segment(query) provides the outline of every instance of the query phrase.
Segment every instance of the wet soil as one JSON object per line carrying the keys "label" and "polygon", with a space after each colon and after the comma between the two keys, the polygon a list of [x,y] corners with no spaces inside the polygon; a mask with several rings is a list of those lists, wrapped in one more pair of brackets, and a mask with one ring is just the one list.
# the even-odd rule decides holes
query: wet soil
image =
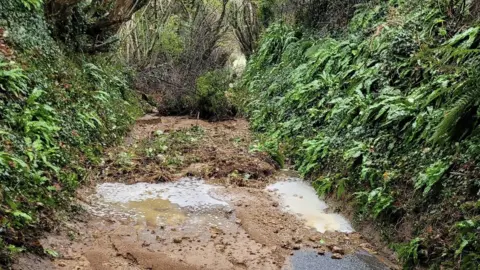
{"label": "wet soil", "polygon": [[[397,268],[378,251],[377,247],[366,240],[360,233],[351,231],[348,227],[336,225],[327,206],[317,198],[309,198],[300,191],[285,200],[276,183],[290,179],[291,173],[278,170],[266,154],[248,151],[252,141],[246,121],[240,119],[217,123],[213,123],[181,117],[167,117],[147,116],[140,119],[122,146],[108,150],[102,168],[90,180],[90,185],[78,192],[78,202],[86,210],[64,223],[62,227],[41,241],[44,249],[54,250],[59,255],[54,258],[39,257],[27,254],[20,257],[13,269],[256,269],[382,269]],[[188,129],[199,125],[204,133],[191,144],[178,146],[182,162],[174,165],[142,156],[139,151],[130,159],[126,168],[116,162],[119,153],[123,153],[139,147],[142,141],[153,139],[160,129],[165,134]],[[303,200],[305,205],[315,205],[321,208],[311,216],[312,211],[303,213],[296,212]],[[356,259],[360,253],[368,256],[374,263],[361,263]],[[324,217],[333,225],[317,227],[319,220]],[[328,268],[330,265],[341,265],[341,268]],[[331,259],[333,253],[342,260]]]}

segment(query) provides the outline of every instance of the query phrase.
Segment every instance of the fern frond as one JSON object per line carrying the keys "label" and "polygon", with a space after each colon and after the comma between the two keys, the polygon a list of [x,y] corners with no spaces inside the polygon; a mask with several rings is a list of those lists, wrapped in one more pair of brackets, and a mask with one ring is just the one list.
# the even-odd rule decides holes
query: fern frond
{"label": "fern frond", "polygon": [[467,89],[465,93],[456,101],[452,109],[448,111],[443,120],[438,125],[432,139],[436,143],[443,142],[451,138],[453,132],[459,121],[467,111],[468,111],[480,101],[480,85],[478,77],[474,73],[470,82],[466,84]]}

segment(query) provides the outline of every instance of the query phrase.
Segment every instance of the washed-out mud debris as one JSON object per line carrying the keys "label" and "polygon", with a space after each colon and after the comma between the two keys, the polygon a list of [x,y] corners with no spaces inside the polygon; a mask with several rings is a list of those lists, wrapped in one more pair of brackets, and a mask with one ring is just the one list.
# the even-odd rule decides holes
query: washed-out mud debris
{"label": "washed-out mud debris", "polygon": [[[159,120],[151,116],[139,122],[127,140],[126,147],[133,147],[141,140],[148,139],[151,132],[162,130],[163,137],[176,130],[198,126],[205,130],[205,134],[196,148],[188,149],[185,160],[195,157],[195,163],[183,164],[178,173],[170,175],[170,181],[150,181],[143,177],[140,163],[136,172],[126,176],[138,179],[120,179],[106,178],[79,194],[87,211],[83,218],[86,222],[77,222],[72,225],[78,237],[71,241],[67,233],[51,235],[41,243],[46,248],[52,248],[60,254],[70,254],[68,258],[60,257],[52,261],[41,259],[22,258],[16,269],[182,269],[256,269],[260,270],[279,269],[338,269],[321,267],[319,265],[329,266],[330,261],[311,267],[312,255],[330,260],[334,257],[343,258],[336,265],[358,266],[362,269],[383,269],[369,266],[379,264],[375,257],[367,257],[375,263],[364,263],[356,258],[358,250],[369,250],[364,257],[376,251],[374,246],[366,243],[345,218],[338,214],[329,212],[327,204],[319,199],[309,184],[291,176],[287,170],[274,175],[273,167],[260,156],[249,153],[248,149],[250,138],[246,122],[242,120],[212,123],[184,118],[166,117]],[[331,247],[331,253],[326,252],[327,245]],[[159,175],[166,169],[159,168]]]}

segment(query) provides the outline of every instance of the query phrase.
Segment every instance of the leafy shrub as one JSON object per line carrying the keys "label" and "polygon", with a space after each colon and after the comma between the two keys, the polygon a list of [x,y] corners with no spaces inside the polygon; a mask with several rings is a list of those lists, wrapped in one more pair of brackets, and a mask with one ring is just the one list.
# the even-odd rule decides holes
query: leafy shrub
{"label": "leafy shrub", "polygon": [[229,89],[229,85],[230,81],[228,71],[226,70],[215,70],[204,74],[197,79],[196,91],[193,98],[194,105],[193,106],[202,118],[220,120],[232,117],[235,113],[235,111],[227,96],[227,92]]}

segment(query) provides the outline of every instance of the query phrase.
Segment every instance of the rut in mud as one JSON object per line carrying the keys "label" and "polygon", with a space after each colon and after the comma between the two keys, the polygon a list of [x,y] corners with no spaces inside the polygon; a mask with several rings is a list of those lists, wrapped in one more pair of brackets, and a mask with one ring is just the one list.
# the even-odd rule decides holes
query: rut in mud
{"label": "rut in mud", "polygon": [[315,191],[292,172],[281,170],[264,154],[248,151],[252,142],[246,121],[240,119],[216,123],[179,117],[146,116],[139,121],[123,145],[107,152],[100,172],[91,175],[90,186],[78,192],[79,202],[86,211],[43,240],[42,246],[58,253],[58,257],[52,261],[31,256],[21,257],[15,269],[254,269],[388,269],[394,267],[359,233],[354,231],[348,220],[340,214],[331,212],[327,205],[316,196]]}

